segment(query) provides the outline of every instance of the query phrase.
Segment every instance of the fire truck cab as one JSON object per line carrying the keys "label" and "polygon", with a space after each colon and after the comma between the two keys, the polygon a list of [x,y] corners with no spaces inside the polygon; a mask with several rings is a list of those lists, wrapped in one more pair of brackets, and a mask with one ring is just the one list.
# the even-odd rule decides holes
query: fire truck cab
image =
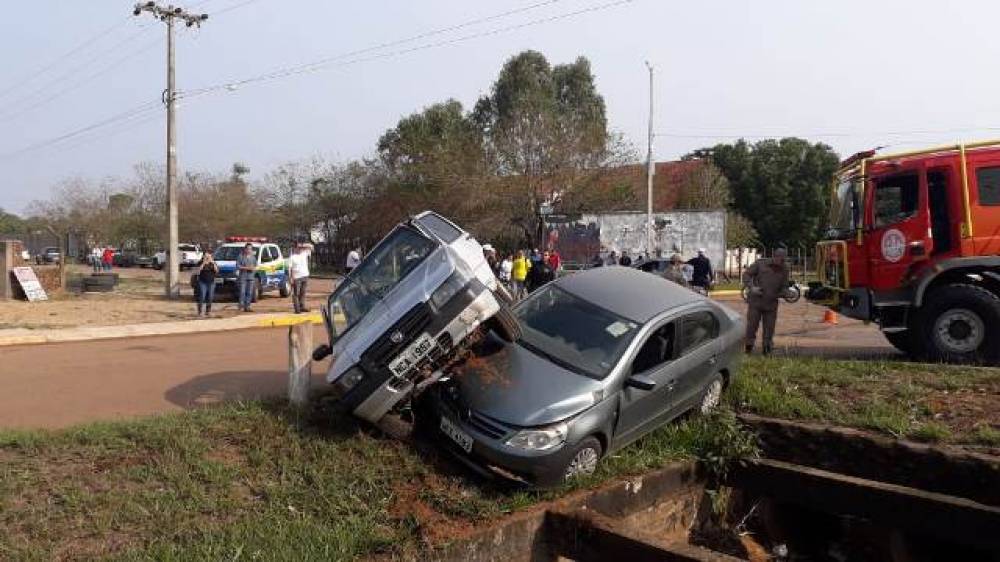
{"label": "fire truck cab", "polygon": [[1000,358],[1000,140],[936,147],[903,153],[883,154],[873,151],[856,154],[841,164],[833,190],[828,238],[817,245],[817,262],[820,280],[811,284],[806,297],[849,317],[876,322],[891,344],[914,357],[947,362],[997,363]]}

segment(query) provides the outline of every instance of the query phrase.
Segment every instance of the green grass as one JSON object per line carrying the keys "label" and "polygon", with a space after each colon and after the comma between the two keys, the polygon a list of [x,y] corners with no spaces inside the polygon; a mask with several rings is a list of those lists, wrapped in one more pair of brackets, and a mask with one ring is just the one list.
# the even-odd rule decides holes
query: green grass
{"label": "green grass", "polygon": [[737,410],[778,418],[813,420],[877,431],[897,437],[970,446],[1000,446],[1000,412],[997,407],[1000,390],[1000,369],[965,367],[886,361],[835,361],[813,358],[771,358],[749,357],[727,396],[728,402]]}
{"label": "green grass", "polygon": [[0,432],[0,560],[347,560],[367,556],[417,556],[428,543],[441,544],[470,529],[510,513],[614,477],[648,471],[675,460],[699,458],[719,470],[733,457],[755,454],[754,442],[729,414],[695,418],[667,426],[604,460],[595,476],[558,491],[532,492],[497,488],[469,476],[426,445],[414,448],[321,410],[301,416],[276,403],[243,403],[131,422],[94,424],[57,432]]}

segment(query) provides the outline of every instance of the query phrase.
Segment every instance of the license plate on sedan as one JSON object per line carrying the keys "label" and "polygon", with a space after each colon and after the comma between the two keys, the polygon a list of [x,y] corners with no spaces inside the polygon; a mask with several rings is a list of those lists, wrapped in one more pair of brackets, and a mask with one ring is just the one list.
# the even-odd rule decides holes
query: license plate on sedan
{"label": "license plate on sedan", "polygon": [[464,432],[448,419],[442,416],[440,423],[440,430],[462,448],[467,453],[471,452],[473,444],[473,438]]}
{"label": "license plate on sedan", "polygon": [[389,369],[395,375],[403,375],[418,364],[421,360],[427,356],[436,344],[431,336],[425,333],[420,336],[416,341],[389,363]]}

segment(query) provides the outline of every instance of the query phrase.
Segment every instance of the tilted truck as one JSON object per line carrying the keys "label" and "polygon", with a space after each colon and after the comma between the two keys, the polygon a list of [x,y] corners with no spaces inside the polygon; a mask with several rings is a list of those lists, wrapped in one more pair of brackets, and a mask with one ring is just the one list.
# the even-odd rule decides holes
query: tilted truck
{"label": "tilted truck", "polygon": [[943,146],[892,154],[870,151],[857,154],[842,163],[834,183],[829,234],[817,247],[818,282],[811,283],[806,298],[846,316],[876,323],[890,344],[916,358],[943,362],[997,364],[1000,360],[1000,140]]}

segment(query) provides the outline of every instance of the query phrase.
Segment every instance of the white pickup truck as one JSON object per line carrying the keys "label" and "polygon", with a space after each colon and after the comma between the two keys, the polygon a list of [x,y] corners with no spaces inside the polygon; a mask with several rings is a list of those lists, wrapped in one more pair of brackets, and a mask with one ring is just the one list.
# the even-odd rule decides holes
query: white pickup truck
{"label": "white pickup truck", "polygon": [[[198,244],[178,244],[178,254],[180,257],[180,268],[193,267],[197,265],[201,261],[203,254]],[[154,255],[152,264],[155,269],[161,269],[167,264],[167,255],[166,251],[160,251]]]}

